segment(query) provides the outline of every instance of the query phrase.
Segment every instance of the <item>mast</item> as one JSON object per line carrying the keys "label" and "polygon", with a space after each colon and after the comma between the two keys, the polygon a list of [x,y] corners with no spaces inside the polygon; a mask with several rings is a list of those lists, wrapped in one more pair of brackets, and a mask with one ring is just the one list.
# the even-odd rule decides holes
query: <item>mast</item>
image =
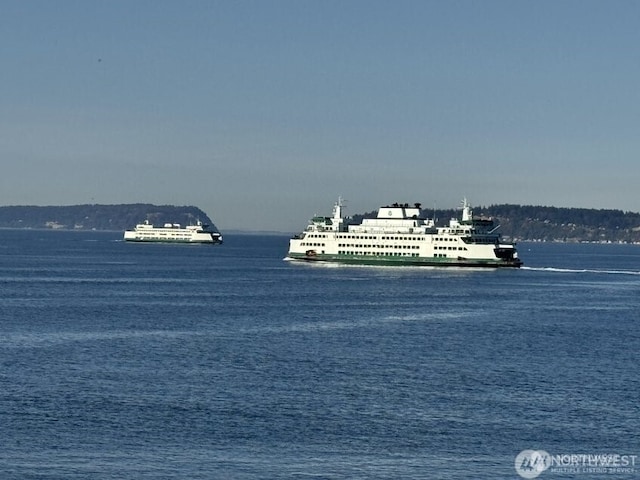
{"label": "mast", "polygon": [[344,206],[344,202],[341,196],[339,196],[337,201],[334,205],[332,215],[332,222],[336,231],[341,231],[344,222],[343,218],[343,214],[342,210]]}
{"label": "mast", "polygon": [[335,220],[341,220],[342,218],[342,209],[344,205],[343,200],[341,196],[339,196],[337,201],[334,205],[332,215],[332,219]]}
{"label": "mast", "polygon": [[474,218],[473,217],[471,206],[466,197],[463,199],[462,206],[462,222],[470,221]]}

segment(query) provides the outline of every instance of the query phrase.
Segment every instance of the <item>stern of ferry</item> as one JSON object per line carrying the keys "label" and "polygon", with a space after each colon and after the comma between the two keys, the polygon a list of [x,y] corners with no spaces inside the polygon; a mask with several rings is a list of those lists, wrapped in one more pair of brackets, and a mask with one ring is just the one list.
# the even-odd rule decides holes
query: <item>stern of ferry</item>
{"label": "stern of ferry", "polygon": [[518,268],[522,266],[523,262],[518,256],[517,250],[513,244],[498,244],[494,249],[495,256],[502,264],[502,266]]}

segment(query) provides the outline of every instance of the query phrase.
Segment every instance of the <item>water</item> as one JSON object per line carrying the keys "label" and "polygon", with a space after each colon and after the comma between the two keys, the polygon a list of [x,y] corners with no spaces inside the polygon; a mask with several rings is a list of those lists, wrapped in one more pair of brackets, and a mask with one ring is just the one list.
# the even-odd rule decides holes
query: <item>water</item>
{"label": "water", "polygon": [[[520,478],[514,467],[515,456],[524,449],[544,450],[552,454],[640,454],[640,377],[638,373],[640,285],[640,246],[520,244],[526,268],[518,270],[475,270],[320,266],[285,262],[286,237],[226,236],[224,246],[144,245],[123,243],[116,232],[0,231],[0,479],[307,479]],[[602,478],[603,474],[546,472],[540,478]],[[639,471],[607,475],[606,478],[633,478]]]}

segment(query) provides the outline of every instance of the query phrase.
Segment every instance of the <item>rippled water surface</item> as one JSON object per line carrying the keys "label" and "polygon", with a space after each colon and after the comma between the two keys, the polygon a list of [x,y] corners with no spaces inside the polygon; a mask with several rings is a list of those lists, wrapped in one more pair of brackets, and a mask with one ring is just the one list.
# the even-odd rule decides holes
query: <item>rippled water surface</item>
{"label": "rippled water surface", "polygon": [[[116,232],[0,231],[0,479],[103,479],[422,478],[520,478],[514,468],[515,455],[528,448],[557,453],[640,454],[639,372],[640,246],[608,245],[520,244],[519,249],[526,266],[519,270],[346,267],[286,262],[287,237],[226,235],[224,246],[126,244]],[[593,475],[543,472],[541,478],[601,478]]]}

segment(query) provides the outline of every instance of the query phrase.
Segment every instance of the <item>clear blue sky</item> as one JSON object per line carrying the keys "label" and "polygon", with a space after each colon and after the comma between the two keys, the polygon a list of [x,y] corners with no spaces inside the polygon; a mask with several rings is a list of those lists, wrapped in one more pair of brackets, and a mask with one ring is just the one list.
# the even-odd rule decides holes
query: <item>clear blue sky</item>
{"label": "clear blue sky", "polygon": [[360,213],[396,201],[455,208],[464,195],[476,205],[507,203],[640,210],[640,1],[496,1],[250,0],[2,1],[0,20],[0,156],[0,205],[58,205],[88,203],[146,203],[196,205],[206,211],[221,229],[300,230],[314,213],[328,214],[338,194],[348,199],[348,213]]}

